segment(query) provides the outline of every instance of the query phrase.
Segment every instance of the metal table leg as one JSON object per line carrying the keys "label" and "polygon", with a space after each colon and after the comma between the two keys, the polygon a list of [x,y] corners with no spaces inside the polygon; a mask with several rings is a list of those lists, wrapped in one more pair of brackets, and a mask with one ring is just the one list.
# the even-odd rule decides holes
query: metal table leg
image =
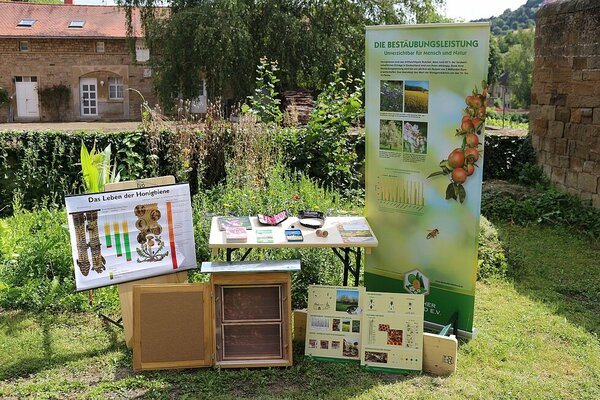
{"label": "metal table leg", "polygon": [[[231,262],[233,252],[239,249],[237,248],[226,248],[226,260],[227,262]],[[252,248],[248,248],[242,256],[240,260],[240,261],[244,261],[249,254],[252,250]]]}
{"label": "metal table leg", "polygon": [[[333,251],[340,260],[341,260],[344,267],[343,278],[343,285],[346,286],[348,285],[348,273],[350,272],[354,278],[354,286],[359,286],[360,269],[360,265],[361,251],[359,247],[356,251],[347,247],[345,248],[332,248]],[[350,253],[354,253],[355,255],[356,268],[352,268]],[[340,249],[342,250],[344,254],[341,254]]]}

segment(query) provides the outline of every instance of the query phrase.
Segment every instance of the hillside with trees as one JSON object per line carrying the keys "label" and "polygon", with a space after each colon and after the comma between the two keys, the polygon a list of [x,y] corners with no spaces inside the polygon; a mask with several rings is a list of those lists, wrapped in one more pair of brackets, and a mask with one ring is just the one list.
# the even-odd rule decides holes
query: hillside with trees
{"label": "hillside with trees", "polygon": [[528,108],[531,100],[531,87],[534,55],[535,17],[544,0],[528,0],[525,4],[513,11],[507,9],[500,16],[477,20],[472,22],[490,22],[492,34],[490,45],[488,81],[491,85],[497,83],[502,72],[508,72],[508,85],[511,90],[510,102],[512,107],[519,108]]}
{"label": "hillside with trees", "polygon": [[535,16],[537,11],[541,6],[545,0],[528,0],[525,4],[515,10],[506,9],[501,15],[472,21],[473,22],[491,22],[491,33],[496,36],[502,36],[514,31],[531,28],[535,26]]}

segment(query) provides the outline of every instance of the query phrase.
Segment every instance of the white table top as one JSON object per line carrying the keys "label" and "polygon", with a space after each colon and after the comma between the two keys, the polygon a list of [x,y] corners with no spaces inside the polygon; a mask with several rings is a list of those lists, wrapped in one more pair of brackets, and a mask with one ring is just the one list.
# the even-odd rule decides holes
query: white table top
{"label": "white table top", "polygon": [[261,272],[287,272],[300,271],[301,269],[300,260],[294,259],[295,260],[257,261],[218,262],[202,262],[201,267],[201,273],[218,273],[229,272],[242,273],[246,272],[250,273]]}
{"label": "white table top", "polygon": [[[219,231],[218,218],[213,216],[209,241],[209,248],[213,249],[226,248],[290,248],[294,247],[315,248],[344,248],[351,247],[372,248],[378,246],[378,241],[364,217],[327,217],[321,230],[325,230],[329,233],[326,238],[318,237],[315,229],[305,227],[299,224],[297,217],[290,217],[277,226],[265,226],[258,223],[256,217],[249,217],[253,228],[247,231],[247,242],[226,242],[224,231]],[[267,229],[272,230],[273,243],[257,243],[256,229],[262,230]],[[297,229],[302,230],[303,242],[288,242],[285,235],[285,229]],[[352,238],[349,233],[366,226],[370,233],[370,237],[359,236]],[[343,237],[339,227],[345,231],[347,237]]]}

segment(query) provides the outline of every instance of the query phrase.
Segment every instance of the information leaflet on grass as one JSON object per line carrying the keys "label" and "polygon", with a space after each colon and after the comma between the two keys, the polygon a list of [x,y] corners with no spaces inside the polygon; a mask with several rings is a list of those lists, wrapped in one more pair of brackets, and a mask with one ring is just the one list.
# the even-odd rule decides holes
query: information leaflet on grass
{"label": "information leaflet on grass", "polygon": [[361,364],[370,370],[403,373],[414,371],[420,371],[422,367],[423,345],[423,321],[424,297],[419,295],[377,292],[366,292],[365,297],[363,315],[363,327],[361,337]]}
{"label": "information leaflet on grass", "polygon": [[77,289],[79,291],[175,272],[196,267],[196,263],[189,184],[174,185],[71,196],[66,198],[66,205]]}
{"label": "information leaflet on grass", "polygon": [[424,320],[444,325],[455,311],[459,311],[459,329],[468,332],[473,331],[473,319],[483,158],[484,125],[487,90],[483,81],[487,76],[489,23],[367,27],[366,40],[366,216],[379,241],[379,246],[366,255],[365,283],[368,291],[401,292],[425,295]]}
{"label": "information leaflet on grass", "polygon": [[305,348],[305,354],[320,359],[354,360],[359,362],[360,356],[360,348],[363,302],[365,294],[364,288],[359,288],[310,285],[308,293],[307,324]]}

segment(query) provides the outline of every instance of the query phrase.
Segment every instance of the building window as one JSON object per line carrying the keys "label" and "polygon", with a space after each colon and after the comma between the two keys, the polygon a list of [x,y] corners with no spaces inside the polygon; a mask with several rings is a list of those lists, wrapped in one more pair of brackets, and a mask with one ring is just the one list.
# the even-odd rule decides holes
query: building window
{"label": "building window", "polygon": [[19,49],[21,52],[25,52],[29,51],[29,42],[27,41],[20,41],[19,44]]}
{"label": "building window", "polygon": [[68,28],[83,28],[85,21],[83,20],[73,20],[69,22]]}
{"label": "building window", "polygon": [[123,79],[119,77],[110,77],[108,78],[109,88],[109,99],[123,99]]}
{"label": "building window", "polygon": [[138,40],[137,42],[136,40],[136,61],[139,62],[144,62],[148,61],[150,56],[149,51],[149,50],[142,41]]}
{"label": "building window", "polygon": [[16,76],[15,78],[15,82],[37,82],[37,77],[35,76]]}
{"label": "building window", "polygon": [[21,19],[17,25],[19,27],[32,27],[33,25],[36,21],[35,19]]}
{"label": "building window", "polygon": [[96,44],[96,52],[99,53],[104,53],[105,51],[105,43],[102,41],[97,41]]}

